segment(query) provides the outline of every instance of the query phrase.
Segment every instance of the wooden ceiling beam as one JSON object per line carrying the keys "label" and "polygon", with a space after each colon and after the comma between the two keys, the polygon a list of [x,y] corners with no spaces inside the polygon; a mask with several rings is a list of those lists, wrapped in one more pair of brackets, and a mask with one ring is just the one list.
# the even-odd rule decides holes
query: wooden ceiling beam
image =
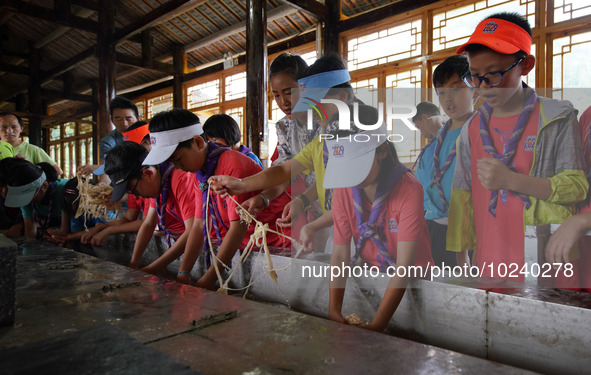
{"label": "wooden ceiling beam", "polygon": [[[268,45],[268,55],[270,55],[292,49],[305,44],[313,42],[316,37],[315,31],[310,31],[303,34],[287,39],[282,40],[277,42],[273,42]],[[149,86],[142,85],[142,89],[137,89],[125,90],[125,95],[130,98],[136,98],[149,93],[162,89],[172,87],[172,78],[166,80],[157,82]],[[223,65],[223,59],[207,65],[208,66],[193,72],[183,75],[183,82],[191,81],[191,80],[209,75],[224,70]],[[245,52],[243,52],[235,56],[238,60],[238,65],[246,64],[246,59]]]}
{"label": "wooden ceiling beam", "polygon": [[30,72],[28,67],[27,67],[5,63],[0,61],[0,71],[5,72],[23,75],[27,75],[28,76]]}
{"label": "wooden ceiling beam", "polygon": [[314,17],[321,21],[325,20],[328,17],[329,13],[328,7],[321,3],[315,0],[283,0],[284,2],[297,9],[312,15]]}
{"label": "wooden ceiling beam", "polygon": [[53,9],[43,7],[19,0],[0,0],[0,10],[3,12],[10,12],[36,18],[55,23],[69,27],[91,32],[96,34],[98,31],[98,23],[94,21],[73,15],[71,13],[58,15],[56,11]]}
{"label": "wooden ceiling beam", "polygon": [[72,4],[82,8],[98,12],[99,9],[99,5],[98,0],[71,0]]}
{"label": "wooden ceiling beam", "polygon": [[438,0],[402,0],[395,3],[381,7],[351,18],[344,20],[339,23],[339,33],[346,31],[391,17],[397,15],[428,5],[438,2]]}
{"label": "wooden ceiling beam", "polygon": [[121,53],[116,53],[116,59],[117,63],[141,68],[160,72],[166,74],[170,75],[174,74],[174,69],[173,65],[160,62],[152,60],[151,64],[147,61],[140,57],[136,57],[128,55]]}
{"label": "wooden ceiling beam", "polygon": [[41,89],[41,94],[43,98],[51,100],[61,99],[65,99],[82,102],[89,103],[93,103],[94,101],[92,95],[85,95],[72,92],[68,92],[57,90],[45,89]]}
{"label": "wooden ceiling beam", "polygon": [[115,33],[110,41],[110,44],[115,44],[132,36],[148,28],[149,28],[173,18],[189,10],[194,8],[207,1],[208,0],[171,0],[164,3],[164,4],[148,13]]}
{"label": "wooden ceiling beam", "polygon": [[[246,30],[246,20],[241,22],[197,41],[189,44],[184,47],[184,51],[187,53],[206,46],[212,43],[214,43],[231,35],[237,34]],[[288,5],[283,5],[268,12],[267,17],[267,22],[291,15],[297,11],[292,7]]]}
{"label": "wooden ceiling beam", "polygon": [[53,69],[49,70],[45,72],[41,75],[41,82],[42,84],[50,80],[59,76],[64,73],[76,68],[81,65],[94,58],[95,57],[96,47],[94,46],[74,56]]}

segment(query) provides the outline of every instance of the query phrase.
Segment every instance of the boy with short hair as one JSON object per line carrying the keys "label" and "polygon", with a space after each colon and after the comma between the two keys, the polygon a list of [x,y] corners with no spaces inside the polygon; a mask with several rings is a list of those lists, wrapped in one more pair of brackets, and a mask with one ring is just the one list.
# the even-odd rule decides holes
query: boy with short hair
{"label": "boy with short hair", "polygon": [[431,252],[436,265],[442,267],[443,265],[456,266],[456,258],[453,253],[446,251],[446,236],[448,220],[448,210],[454,171],[455,167],[456,141],[464,124],[468,123],[472,115],[475,90],[467,87],[462,80],[462,76],[469,70],[468,61],[464,55],[456,55],[448,58],[435,68],[433,76],[433,85],[438,96],[441,107],[449,119],[430,142],[422,156],[417,175],[423,175],[427,176],[427,182],[421,181],[424,190],[425,208],[425,216],[431,239]]}
{"label": "boy with short hair", "polygon": [[[144,251],[152,236],[157,224],[164,230],[170,248],[160,257],[142,270],[154,274],[158,273],[173,261],[181,256],[187,249],[186,244],[190,231],[185,229],[192,227],[194,216],[194,193],[191,175],[175,169],[173,165],[167,162],[142,165],[148,153],[144,147],[134,142],[126,141],[117,145],[107,153],[105,164],[105,171],[114,183],[111,201],[115,202],[120,200],[126,192],[147,198],[153,198],[150,208],[138,232],[130,264],[130,268],[137,268]],[[185,269],[182,264],[176,281],[187,283],[190,281],[189,276],[192,266]],[[172,239],[180,235],[173,244]]]}
{"label": "boy with short hair", "polygon": [[425,100],[416,105],[416,113],[412,120],[413,124],[418,128],[421,133],[421,136],[429,140],[433,139],[442,126],[440,119],[440,112],[438,107],[434,104]]}
{"label": "boy with short hair", "polygon": [[[245,155],[231,149],[217,146],[214,142],[207,142],[202,137],[203,131],[196,115],[186,109],[173,109],[169,111],[158,113],[151,121],[149,126],[152,143],[152,149],[143,164],[157,164],[169,159],[177,168],[196,174],[190,177],[193,181],[195,214],[195,218],[187,245],[187,252],[183,260],[181,272],[191,269],[206,239],[203,220],[207,220],[213,225],[208,225],[211,234],[216,236],[220,242],[216,259],[212,259],[220,270],[223,267],[221,263],[228,265],[240,246],[248,243],[249,235],[253,233],[254,227],[242,222],[239,215],[236,211],[237,205],[230,197],[224,198],[209,190],[208,179],[215,174],[223,174],[243,178],[260,172],[262,168]],[[271,202],[260,192],[266,207],[257,216],[257,220],[269,224],[270,229],[275,229],[275,220],[281,216],[282,208],[290,200],[284,194]],[[217,277],[213,263],[195,285],[211,290],[215,289]],[[285,246],[287,242],[279,235],[268,233],[266,243],[270,246]],[[258,192],[238,195],[233,198],[240,204],[250,197],[258,194]],[[209,250],[206,244],[206,260],[209,256]]]}
{"label": "boy with short hair", "polygon": [[[574,213],[575,203],[584,199],[589,187],[585,177],[583,157],[575,110],[569,102],[540,97],[520,79],[534,68],[536,58],[530,54],[532,39],[531,29],[526,19],[515,13],[498,13],[484,20],[479,24],[467,43],[458,48],[457,53],[466,52],[471,72],[462,78],[468,86],[476,88],[485,101],[468,126],[463,128],[457,146],[457,159],[452,191],[446,249],[461,253],[461,260],[466,260],[465,253],[467,249],[476,249],[475,257],[477,265],[484,268],[484,276],[507,278],[497,271],[502,263],[508,267],[514,264],[521,270],[524,265],[524,226],[551,223],[561,223]],[[561,272],[562,280],[554,280],[563,287],[576,287],[576,275],[567,279]],[[511,280],[524,281],[524,273],[518,272]]]}

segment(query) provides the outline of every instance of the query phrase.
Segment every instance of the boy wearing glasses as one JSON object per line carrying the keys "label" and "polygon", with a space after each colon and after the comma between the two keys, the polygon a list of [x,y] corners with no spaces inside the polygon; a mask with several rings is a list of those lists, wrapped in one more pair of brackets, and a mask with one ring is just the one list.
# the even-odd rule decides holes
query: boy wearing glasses
{"label": "boy wearing glasses", "polygon": [[[120,200],[126,192],[133,195],[152,199],[151,204],[137,235],[130,264],[130,268],[137,268],[141,258],[154,232],[157,224],[164,231],[169,248],[162,256],[141,270],[155,275],[173,261],[183,255],[189,234],[186,228],[191,228],[194,217],[195,198],[191,174],[175,169],[171,162],[165,162],[154,165],[142,165],[149,151],[139,144],[127,140],[117,145],[108,152],[105,161],[105,172],[113,182],[114,186],[111,201],[115,202]],[[190,269],[178,272],[177,281],[188,283]]]}
{"label": "boy wearing glasses", "polygon": [[[458,253],[458,264],[467,263],[466,253],[467,249],[475,249],[475,264],[484,269],[484,276],[522,281],[526,272],[519,272],[524,265],[524,226],[551,223],[561,223],[574,213],[575,203],[584,199],[588,189],[576,116],[577,112],[569,102],[540,97],[520,79],[534,69],[535,57],[530,54],[532,40],[531,28],[527,20],[515,13],[498,13],[480,22],[468,42],[458,48],[457,53],[466,53],[470,69],[462,79],[468,87],[476,88],[484,102],[468,126],[463,128],[457,146],[457,158],[452,191],[447,238],[447,249]],[[576,277],[567,277],[561,272],[554,282],[562,287],[576,287]],[[517,268],[518,272],[500,274],[498,265]]]}

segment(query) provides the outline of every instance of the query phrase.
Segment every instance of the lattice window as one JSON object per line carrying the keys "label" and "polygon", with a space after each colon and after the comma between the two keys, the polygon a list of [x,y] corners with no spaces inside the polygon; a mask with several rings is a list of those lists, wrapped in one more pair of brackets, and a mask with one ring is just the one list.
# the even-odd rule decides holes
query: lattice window
{"label": "lattice window", "polygon": [[49,154],[52,159],[55,160],[59,165],[63,164],[61,162],[61,146],[59,143],[57,144],[50,145],[50,150]]}
{"label": "lattice window", "polygon": [[[390,103],[396,105],[395,112],[396,114],[410,113],[410,108],[415,107],[421,100],[421,68],[417,67],[410,70],[402,71],[386,76],[386,104]],[[402,141],[395,144],[399,160],[404,163],[413,163],[421,147],[420,131],[413,131],[399,120],[395,120],[393,124],[393,133],[401,135]]]}
{"label": "lattice window", "polygon": [[92,152],[94,145],[94,140],[91,136],[86,139],[85,149],[86,147],[86,157],[87,158],[83,159],[83,163],[88,164],[95,164],[93,163],[94,157]]}
{"label": "lattice window", "polygon": [[172,93],[168,94],[149,99],[147,102],[148,112],[148,118],[151,118],[157,113],[169,110],[173,107],[173,97]]}
{"label": "lattice window", "polygon": [[244,133],[245,135],[244,126],[244,108],[242,107],[236,107],[238,108],[225,109],[224,113],[232,117],[238,124],[241,130],[243,140],[244,142]]}
{"label": "lattice window", "polygon": [[61,125],[57,125],[59,126],[52,127],[50,130],[50,134],[49,137],[50,141],[58,140],[61,139]]}
{"label": "lattice window", "polygon": [[278,106],[274,99],[270,101],[271,107],[271,114],[268,125],[268,141],[269,155],[273,155],[278,141],[276,127],[275,125],[277,121],[286,116],[285,115]]}
{"label": "lattice window", "polygon": [[414,20],[394,27],[378,31],[355,38],[351,38],[348,42],[348,70],[354,70],[369,67],[389,62],[421,55],[421,20]]}
{"label": "lattice window", "polygon": [[146,116],[144,104],[144,100],[133,103],[137,106],[138,110],[139,117],[143,119],[144,118],[150,118]]}
{"label": "lattice window", "polygon": [[591,0],[554,0],[554,22],[561,22],[571,20],[575,18],[591,15]]}
{"label": "lattice window", "polygon": [[313,52],[310,52],[300,55],[304,61],[308,64],[308,66],[312,65],[317,59],[317,55],[316,51],[311,51]]}
{"label": "lattice window", "polygon": [[91,134],[93,129],[93,127],[92,123],[80,123],[79,126],[79,134]]}
{"label": "lattice window", "polygon": [[433,51],[438,51],[452,47],[456,47],[466,42],[479,22],[490,14],[504,11],[515,12],[527,17],[531,25],[535,25],[535,0],[487,0],[474,3],[463,7],[448,9],[440,13],[433,14]]}
{"label": "lattice window", "polygon": [[[591,66],[588,62],[588,56],[591,56],[591,32],[588,32],[559,38],[553,40],[553,54],[552,58],[553,70],[552,96],[557,99],[567,99],[571,101],[575,107],[581,112],[585,110],[591,103],[591,97],[589,88],[591,88]],[[575,90],[572,88],[588,88],[585,90],[579,89]]]}
{"label": "lattice window", "polygon": [[77,166],[87,164],[88,156],[88,150],[86,146],[86,139],[78,139],[77,142],[77,149],[79,150],[79,154],[77,159]]}
{"label": "lattice window", "polygon": [[66,178],[70,175],[72,164],[70,156],[70,144],[69,142],[65,142],[64,141],[62,150],[63,154],[63,161],[61,167],[63,171]]}
{"label": "lattice window", "polygon": [[246,95],[246,72],[232,75],[225,78],[225,99],[227,101],[245,97]]}
{"label": "lattice window", "polygon": [[68,122],[63,125],[64,127],[64,138],[67,138],[72,137],[76,135],[76,123],[72,122]]}
{"label": "lattice window", "polygon": [[351,84],[353,87],[356,97],[364,102],[364,104],[378,108],[378,79],[376,76],[375,78],[363,79],[365,80],[352,81]]}
{"label": "lattice window", "polygon": [[211,81],[199,84],[188,88],[187,93],[187,102],[188,108],[194,108],[208,105],[218,103],[220,102],[220,79],[216,79]]}

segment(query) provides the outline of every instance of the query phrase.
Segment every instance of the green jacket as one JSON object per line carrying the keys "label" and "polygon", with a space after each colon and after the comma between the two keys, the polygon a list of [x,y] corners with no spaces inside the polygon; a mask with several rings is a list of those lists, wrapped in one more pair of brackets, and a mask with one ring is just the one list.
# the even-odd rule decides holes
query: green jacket
{"label": "green jacket", "polygon": [[[538,97],[540,111],[537,137],[534,147],[534,159],[529,175],[549,179],[552,187],[552,194],[546,201],[530,196],[531,207],[524,210],[524,225],[534,225],[552,223],[561,223],[575,213],[576,203],[585,199],[589,188],[585,173],[583,154],[577,119],[577,111],[570,102]],[[458,252],[464,250],[477,249],[474,225],[472,193],[471,156],[469,133],[469,126],[465,126],[462,130],[457,142],[456,164],[452,186],[447,237],[447,250]]]}

